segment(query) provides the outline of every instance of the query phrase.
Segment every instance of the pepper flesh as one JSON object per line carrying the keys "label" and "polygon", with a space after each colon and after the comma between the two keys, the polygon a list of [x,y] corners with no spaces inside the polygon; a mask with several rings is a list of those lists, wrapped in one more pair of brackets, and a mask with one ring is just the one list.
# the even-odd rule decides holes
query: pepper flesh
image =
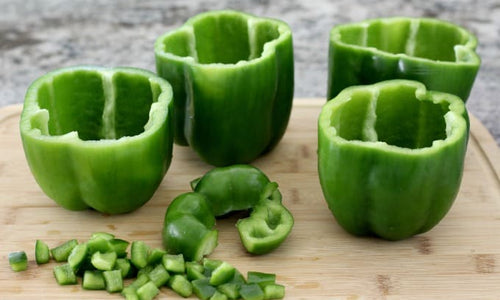
{"label": "pepper flesh", "polygon": [[249,218],[238,220],[237,225],[241,240],[247,251],[254,254],[264,254],[278,247],[288,236],[293,226],[293,216],[281,203],[282,198],[276,183],[270,182],[266,175],[257,168],[247,165],[234,165],[234,166],[214,168],[202,177],[191,182],[195,192],[182,194],[175,198],[166,210],[162,235],[164,247],[171,253],[181,253],[189,260],[199,261],[203,256],[211,253],[217,245],[217,231],[213,229],[216,216],[221,216],[236,211],[252,209]]}
{"label": "pepper flesh", "polygon": [[292,105],[294,81],[292,35],[289,26],[281,21],[265,18],[260,18],[240,12],[224,10],[202,13],[190,19],[181,27],[158,38],[155,44],[156,68],[159,75],[169,81],[173,85],[175,108],[175,143],[191,146],[203,160],[213,165],[219,166],[250,162],[276,145],[283,135],[287,126]]}
{"label": "pepper flesh", "polygon": [[372,85],[347,88],[324,106],[319,117],[318,128],[318,166],[321,186],[328,205],[339,224],[350,233],[357,235],[374,235],[391,240],[403,239],[430,230],[447,214],[458,192],[462,176],[469,129],[467,113],[463,101],[454,95],[426,90],[424,85],[415,81],[393,80]]}
{"label": "pepper flesh", "polygon": [[151,198],[169,167],[172,155],[173,133],[172,111],[173,107],[172,92],[169,83],[150,72],[131,68],[74,67],[57,70],[40,77],[28,88],[20,123],[20,128],[23,145],[28,163],[35,178],[43,191],[58,204],[67,209],[74,210],[82,210],[90,207],[104,213],[112,214],[129,212],[141,206]]}
{"label": "pepper flesh", "polygon": [[348,86],[370,84],[389,79],[407,79],[419,81],[425,84],[428,89],[457,95],[465,102],[468,97],[480,65],[480,59],[475,50],[478,41],[475,36],[463,28],[451,23],[434,19],[418,18],[383,18],[370,20],[358,23],[340,25],[333,28],[330,33],[328,90],[327,99],[331,99]]}

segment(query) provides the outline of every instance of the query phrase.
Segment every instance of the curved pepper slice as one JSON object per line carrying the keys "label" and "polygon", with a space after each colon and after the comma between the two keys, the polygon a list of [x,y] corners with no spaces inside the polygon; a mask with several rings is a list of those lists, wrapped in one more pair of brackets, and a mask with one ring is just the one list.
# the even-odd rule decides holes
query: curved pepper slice
{"label": "curved pepper slice", "polygon": [[175,108],[175,142],[182,145],[189,145],[208,163],[218,166],[250,162],[263,153],[270,150],[279,142],[288,124],[293,95],[294,78],[292,36],[290,28],[286,23],[276,20],[258,17],[235,11],[213,11],[200,14],[188,20],[185,25],[158,38],[155,44],[156,67],[158,74],[169,81],[173,85]]}
{"label": "curved pepper slice", "polygon": [[216,216],[224,215],[233,211],[251,209],[252,211],[249,217],[238,221],[237,226],[242,242],[247,251],[254,254],[264,254],[278,247],[288,236],[294,224],[293,216],[281,203],[282,197],[277,184],[270,181],[259,169],[246,165],[236,165],[229,167],[215,168],[204,175],[201,179],[197,179],[192,182],[195,192],[182,194],[174,199],[167,209],[164,221],[163,234],[163,243],[168,252],[176,254],[181,253],[190,260],[199,260],[205,255],[211,253],[217,244],[217,231],[213,229]]}
{"label": "curved pepper slice", "polygon": [[218,232],[213,228],[215,224],[215,218],[207,202],[206,197],[198,193],[191,192],[182,194],[175,198],[169,206],[165,215],[163,232],[162,234],[164,247],[171,253],[182,253],[187,260],[194,261],[199,261],[203,256],[212,252],[217,245]]}
{"label": "curved pepper slice", "polygon": [[75,67],[57,70],[40,77],[28,88],[20,121],[20,130],[24,149],[29,166],[37,182],[45,193],[62,207],[73,210],[81,210],[90,207],[102,212],[112,214],[128,212],[138,208],[150,199],[161,181],[169,166],[172,156],[173,134],[173,121],[171,116],[173,108],[172,91],[168,82],[148,71],[130,68]]}
{"label": "curved pepper slice", "polygon": [[195,180],[196,184],[193,190],[198,193],[205,195],[209,201],[209,204],[215,216],[221,216],[233,211],[246,210],[255,206],[259,201],[262,193],[270,181],[266,175],[260,170],[254,167],[247,165],[234,165],[232,166],[215,168],[206,173],[203,177]]}
{"label": "curved pepper slice", "polygon": [[347,24],[334,27],[330,33],[328,95],[326,99],[331,99],[346,87],[355,85],[370,84],[389,79],[407,79],[419,81],[425,84],[428,89],[457,95],[465,102],[468,97],[480,65],[480,59],[475,50],[477,43],[476,37],[465,29],[451,23],[434,19],[416,18],[385,18],[370,20],[358,23]]}
{"label": "curved pepper slice", "polygon": [[237,221],[236,225],[242,242],[247,251],[253,254],[265,254],[277,248],[287,237],[291,231],[294,223],[293,217],[286,207],[281,204],[281,194],[276,183],[272,182],[266,187],[266,191],[261,200],[253,209],[249,217]]}
{"label": "curved pepper slice", "polygon": [[325,198],[338,223],[349,232],[356,235],[374,235],[391,240],[403,239],[430,230],[447,214],[458,192],[461,180],[468,137],[468,116],[463,101],[454,95],[426,90],[424,85],[415,81],[393,80],[372,85],[347,88],[322,108],[318,123],[318,165],[320,181]]}

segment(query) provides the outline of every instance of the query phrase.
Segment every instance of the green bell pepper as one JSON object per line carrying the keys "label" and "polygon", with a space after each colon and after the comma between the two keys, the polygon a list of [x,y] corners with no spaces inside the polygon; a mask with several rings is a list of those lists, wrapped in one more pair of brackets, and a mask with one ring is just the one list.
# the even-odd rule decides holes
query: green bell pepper
{"label": "green bell pepper", "polygon": [[205,255],[210,254],[217,245],[217,231],[213,228],[215,224],[215,217],[226,215],[234,211],[247,210],[252,209],[249,218],[238,220],[237,225],[241,240],[247,251],[254,254],[264,254],[278,247],[290,233],[294,223],[292,214],[283,206],[281,194],[276,183],[270,181],[264,173],[255,167],[244,165],[234,165],[234,166],[214,168],[202,177],[193,181],[194,192],[181,194],[172,201],[165,214],[162,236],[164,246],[169,253],[182,253],[187,260],[198,261]]}
{"label": "green bell pepper", "polygon": [[185,25],[158,38],[155,44],[155,52],[157,73],[172,84],[174,93],[175,119],[175,142],[181,145],[190,145],[202,159],[213,165],[219,166],[250,162],[276,145],[283,135],[288,123],[293,98],[294,76],[292,38],[291,30],[286,23],[276,20],[258,17],[235,11],[211,11],[196,16],[188,20]]}
{"label": "green bell pepper", "polygon": [[213,228],[215,224],[215,217],[208,204],[205,196],[198,193],[191,192],[182,194],[175,198],[169,206],[165,214],[164,223],[162,234],[163,245],[168,252],[173,253],[182,253],[187,260],[194,261],[199,261],[203,256],[211,253],[217,245],[218,232]]}
{"label": "green bell pepper", "polygon": [[20,122],[20,130],[24,149],[29,166],[37,182],[45,193],[62,207],[72,210],[82,210],[90,207],[100,212],[112,214],[129,212],[141,206],[151,198],[169,167],[172,155],[173,137],[173,108],[172,91],[168,82],[148,71],[130,68],[73,67],[53,71],[37,79],[29,88],[26,95]]}
{"label": "green bell pepper", "polygon": [[427,90],[422,83],[404,80],[391,80],[372,85],[347,88],[322,108],[318,123],[318,167],[321,186],[328,205],[339,224],[350,233],[357,235],[374,235],[391,240],[399,240],[430,230],[443,218],[450,208],[458,192],[462,176],[469,129],[467,112],[463,101],[454,95]]}
{"label": "green bell pepper", "polygon": [[203,177],[194,180],[196,184],[193,189],[196,192],[206,196],[209,201],[213,213],[217,217],[227,214],[233,211],[247,210],[255,206],[260,199],[262,193],[270,182],[267,176],[260,170],[249,165],[235,165],[231,166],[215,168],[206,173]]}
{"label": "green bell pepper", "polygon": [[425,84],[428,89],[457,95],[465,102],[468,97],[480,65],[480,59],[475,50],[477,43],[476,37],[465,29],[451,23],[434,19],[416,18],[382,18],[351,24],[340,25],[333,28],[330,33],[328,90],[327,99],[331,99],[346,87],[355,85],[370,84],[389,79],[406,79],[419,81]]}

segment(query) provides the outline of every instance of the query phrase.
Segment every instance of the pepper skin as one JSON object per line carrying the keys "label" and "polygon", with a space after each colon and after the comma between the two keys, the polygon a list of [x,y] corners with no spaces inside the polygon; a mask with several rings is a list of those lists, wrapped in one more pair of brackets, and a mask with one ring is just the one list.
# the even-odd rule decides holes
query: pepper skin
{"label": "pepper skin", "polygon": [[475,50],[477,43],[476,37],[465,29],[451,23],[434,19],[416,18],[386,18],[369,20],[359,23],[340,25],[333,28],[330,33],[328,90],[327,99],[331,99],[348,86],[369,84],[391,79],[406,79],[419,81],[425,84],[428,89],[457,95],[465,102],[468,97],[480,65],[480,59]]}
{"label": "pepper skin", "polygon": [[47,74],[36,80],[29,88],[26,95],[20,122],[20,130],[25,154],[32,173],[43,191],[58,204],[67,209],[74,210],[82,210],[90,207],[103,213],[114,214],[129,212],[141,206],[151,198],[169,167],[172,155],[173,135],[173,123],[172,114],[173,108],[172,91],[168,82],[150,72],[132,68],[104,68],[87,66],[61,69]]}
{"label": "pepper skin", "polygon": [[177,254],[181,252],[188,261],[200,261],[204,255],[211,253],[217,245],[218,232],[213,228],[215,224],[215,218],[207,202],[206,197],[198,193],[191,192],[182,194],[175,198],[169,206],[165,214],[164,225],[162,234],[164,247],[170,253]]}
{"label": "pepper skin", "polygon": [[246,210],[255,206],[260,199],[262,193],[270,181],[266,175],[260,170],[249,165],[235,165],[231,166],[215,168],[206,173],[197,183],[193,190],[198,193],[205,195],[209,201],[212,211],[216,217],[221,216],[233,211]]}
{"label": "pepper skin", "polygon": [[291,30],[286,23],[276,20],[258,17],[235,11],[210,11],[196,16],[188,20],[185,25],[158,38],[155,44],[155,52],[157,73],[172,84],[174,93],[175,113],[175,142],[181,145],[190,145],[204,161],[216,166],[224,166],[252,161],[275,146],[283,135],[287,126],[292,106],[294,82],[293,51]]}
{"label": "pepper skin", "polygon": [[469,129],[468,117],[463,101],[454,95],[426,90],[425,86],[419,82],[403,80],[391,80],[372,85],[347,88],[323,107],[318,120],[318,167],[321,186],[328,205],[339,224],[346,230],[355,235],[374,235],[390,240],[399,240],[430,230],[447,214],[458,192],[462,176]]}
{"label": "pepper skin", "polygon": [[288,211],[286,207],[281,204],[281,195],[275,182],[269,183],[258,204],[253,208],[249,217],[238,220],[236,224],[242,243],[249,253],[256,254],[265,254],[277,248],[287,237],[291,231],[294,224],[294,220],[292,214]]}
{"label": "pepper skin", "polygon": [[217,244],[217,231],[213,229],[216,217],[235,211],[252,209],[249,218],[238,220],[237,225],[241,240],[247,251],[254,254],[263,254],[271,251],[281,245],[289,234],[294,224],[293,216],[281,203],[282,198],[276,183],[272,182],[259,169],[246,165],[235,165],[235,166],[215,168],[207,173],[201,178],[193,181],[195,192],[182,194],[173,200],[166,212],[163,230],[163,243],[168,252],[175,254],[181,253],[190,260],[198,261],[205,255],[211,253]]}

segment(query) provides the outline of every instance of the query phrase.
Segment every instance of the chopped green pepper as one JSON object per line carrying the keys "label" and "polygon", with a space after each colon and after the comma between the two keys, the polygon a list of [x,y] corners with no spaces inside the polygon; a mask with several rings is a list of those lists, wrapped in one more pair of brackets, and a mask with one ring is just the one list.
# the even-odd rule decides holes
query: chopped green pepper
{"label": "chopped green pepper", "polygon": [[450,208],[458,192],[462,176],[469,129],[468,117],[463,101],[454,95],[427,90],[422,83],[404,80],[391,80],[372,85],[347,88],[322,108],[318,123],[318,164],[321,187],[329,207],[339,224],[349,232],[358,235],[374,235],[391,240],[403,239],[430,230],[443,218]]}
{"label": "chopped green pepper", "polygon": [[175,198],[169,206],[165,214],[164,225],[162,234],[164,247],[171,253],[181,253],[189,260],[199,261],[203,256],[212,252],[217,244],[218,231],[212,228],[215,224],[215,218],[209,207],[205,197],[197,193],[185,193]]}
{"label": "chopped green pepper", "polygon": [[370,84],[389,79],[407,79],[419,81],[425,84],[428,89],[457,95],[465,102],[468,97],[480,65],[480,59],[475,50],[477,43],[475,36],[466,30],[454,24],[435,19],[417,18],[382,18],[351,24],[340,25],[333,28],[330,33],[328,94],[327,99],[331,99],[346,87],[355,85]]}
{"label": "chopped green pepper", "polygon": [[293,226],[293,217],[281,202],[281,196],[276,183],[270,181],[264,173],[255,167],[244,165],[231,166],[215,168],[208,172],[200,179],[196,179],[192,182],[195,192],[182,194],[174,199],[168,208],[165,215],[163,233],[163,243],[168,252],[175,253],[181,253],[189,260],[199,261],[203,256],[211,253],[217,245],[217,232],[213,227],[215,223],[215,216],[225,215],[236,210],[245,210],[252,209],[250,217],[238,221],[237,226],[243,245],[252,254],[264,254],[278,247],[288,236]]}
{"label": "chopped green pepper", "polygon": [[75,67],[57,70],[40,77],[28,89],[20,122],[20,130],[24,149],[29,166],[36,180],[44,192],[57,203],[65,208],[73,210],[82,210],[90,207],[101,212],[113,214],[129,212],[141,206],[151,198],[167,170],[171,161],[173,138],[173,103],[171,86],[163,79],[148,71],[130,68]]}
{"label": "chopped green pepper", "polygon": [[49,262],[50,260],[50,252],[49,248],[47,244],[41,240],[36,240],[35,247],[35,255],[36,263],[39,264],[44,264]]}
{"label": "chopped green pepper", "polygon": [[205,162],[218,166],[249,162],[275,146],[284,134],[289,118],[293,96],[294,78],[292,36],[291,30],[287,24],[278,20],[257,17],[240,12],[227,10],[206,12],[189,19],[185,25],[158,38],[155,44],[156,68],[159,75],[172,83],[174,93],[175,111],[175,142],[184,145],[190,145]]}
{"label": "chopped green pepper", "polygon": [[9,253],[8,258],[11,269],[16,272],[26,270],[28,266],[28,260],[25,251],[15,251],[17,252],[13,252]]}

